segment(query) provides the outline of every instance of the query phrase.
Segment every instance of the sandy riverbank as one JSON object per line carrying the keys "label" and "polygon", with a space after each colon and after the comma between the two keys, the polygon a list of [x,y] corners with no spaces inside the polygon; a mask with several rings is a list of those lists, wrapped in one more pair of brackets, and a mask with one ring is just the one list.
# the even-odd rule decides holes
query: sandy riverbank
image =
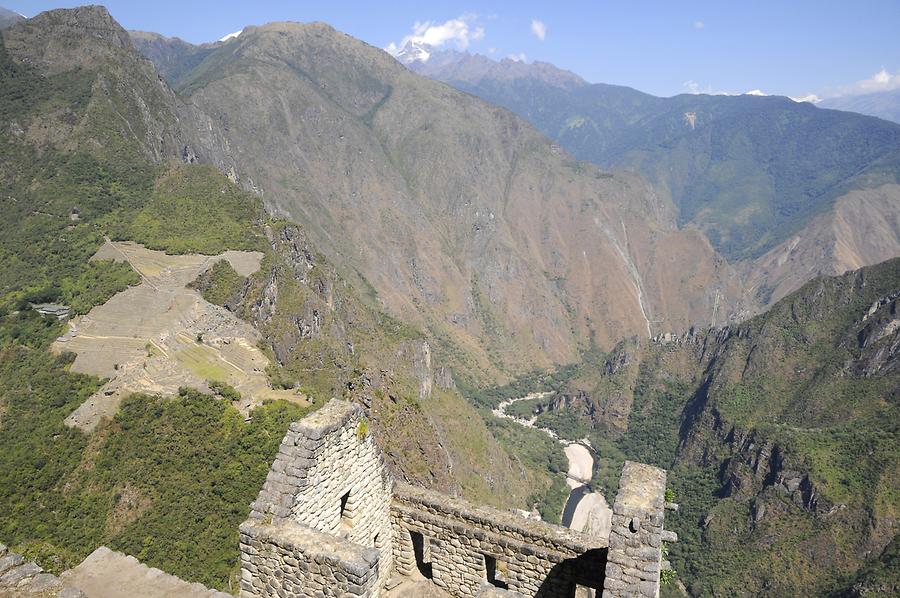
{"label": "sandy riverbank", "polygon": [[536,426],[536,416],[526,419],[507,414],[506,409],[511,405],[519,401],[545,397],[552,393],[541,392],[503,401],[492,411],[495,416],[513,421],[521,425],[542,431],[558,442],[564,445],[564,452],[569,464],[566,482],[571,491],[565,506],[563,516],[563,524],[576,531],[584,531],[591,534],[608,537],[612,513],[603,494],[589,491],[588,485],[592,479],[594,461],[592,453],[585,445],[561,439],[553,431]]}

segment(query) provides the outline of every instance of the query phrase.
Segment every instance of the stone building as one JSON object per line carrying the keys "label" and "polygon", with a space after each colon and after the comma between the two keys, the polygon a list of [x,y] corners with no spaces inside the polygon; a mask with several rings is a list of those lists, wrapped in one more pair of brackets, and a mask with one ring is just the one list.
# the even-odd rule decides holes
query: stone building
{"label": "stone building", "polygon": [[665,470],[626,461],[613,511],[612,529],[609,538],[585,535],[568,529],[394,482],[372,438],[361,406],[334,399],[317,412],[290,426],[248,520],[240,526],[242,598],[385,596],[387,587],[399,578],[426,579],[452,596],[534,596],[544,598],[571,598],[583,587],[605,598],[623,596],[658,597],[663,541],[675,541],[674,533],[664,531]]}

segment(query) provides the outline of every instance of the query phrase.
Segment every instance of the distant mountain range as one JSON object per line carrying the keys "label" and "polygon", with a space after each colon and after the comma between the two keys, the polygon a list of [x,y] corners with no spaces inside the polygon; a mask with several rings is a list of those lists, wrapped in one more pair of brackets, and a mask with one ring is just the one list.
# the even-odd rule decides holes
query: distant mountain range
{"label": "distant mountain range", "polygon": [[900,123],[900,89],[859,95],[835,97],[823,100],[817,105],[821,107],[856,112]]}
{"label": "distant mountain range", "polygon": [[[699,228],[721,255],[738,264],[764,303],[782,296],[816,273],[835,274],[897,255],[897,219],[888,217],[890,232],[885,245],[863,247],[834,226],[835,213],[851,192],[879,195],[895,210],[900,194],[900,125],[853,113],[824,109],[783,97],[748,94],[737,96],[685,94],[663,99],[627,87],[588,83],[571,73],[545,63],[527,64],[507,59],[499,61],[458,51],[430,52],[426,62],[409,54],[402,56],[410,69],[505,107],[522,116],[577,157],[606,168],[624,168],[637,171],[653,182],[660,195],[674,205],[678,226]],[[866,211],[857,211],[848,229],[863,230],[878,225]],[[773,273],[772,262],[781,264],[782,273]]]}
{"label": "distant mountain range", "polygon": [[[140,242],[171,253],[255,248],[263,255],[258,272],[246,278],[222,261],[191,284],[204,298],[253,325],[272,367],[265,369],[273,386],[301,391],[318,405],[335,395],[366,405],[374,435],[400,478],[508,508],[539,504],[552,511],[564,483],[559,446],[532,429],[512,430],[473,404],[482,393],[510,399],[550,385],[571,399],[556,423],[590,426],[605,469],[618,457],[660,460],[678,497],[681,541],[671,551],[693,595],[821,595],[867,566],[891,566],[897,517],[897,359],[900,349],[897,260],[834,279],[815,278],[900,256],[900,127],[885,121],[774,97],[652,96],[624,87],[592,84],[548,64],[528,64],[410,46],[402,56],[414,68],[460,89],[410,71],[386,53],[323,24],[269,23],[201,46],[151,33],[127,32],[100,6],[44,12],[0,32],[0,447],[0,530],[3,541],[80,557],[102,541],[148,557],[149,563],[178,573],[203,560],[188,576],[227,587],[237,554],[235,539],[212,535],[251,501],[236,484],[256,491],[269,466],[260,439],[273,451],[296,410],[255,414],[247,427],[238,413],[201,416],[194,407],[221,403],[187,390],[174,402],[134,396],[120,416],[89,438],[64,426],[64,418],[101,388],[101,380],[72,372],[70,357],[46,351],[65,327],[30,308],[35,302],[60,301],[83,314],[140,279],[125,263],[90,259],[107,238]],[[204,379],[217,382],[200,357],[160,355],[139,340],[138,354],[193,363]],[[564,420],[580,402],[591,418]],[[187,335],[198,346],[213,339]]]}

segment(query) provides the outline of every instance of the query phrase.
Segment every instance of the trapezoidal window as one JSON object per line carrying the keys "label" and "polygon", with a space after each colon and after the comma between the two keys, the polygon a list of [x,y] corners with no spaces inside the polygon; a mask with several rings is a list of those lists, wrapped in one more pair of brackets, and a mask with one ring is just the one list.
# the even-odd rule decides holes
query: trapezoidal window
{"label": "trapezoidal window", "polygon": [[424,537],[420,532],[409,531],[413,547],[416,564],[419,571],[425,578],[432,579],[433,573],[429,542],[428,538]]}
{"label": "trapezoidal window", "polygon": [[493,586],[503,589],[508,589],[507,577],[508,573],[505,563],[497,561],[496,557],[485,554],[483,556],[485,564],[486,580]]}
{"label": "trapezoidal window", "polygon": [[352,506],[349,506],[350,491],[349,491],[340,497],[340,518],[341,526],[346,527],[352,527]]}

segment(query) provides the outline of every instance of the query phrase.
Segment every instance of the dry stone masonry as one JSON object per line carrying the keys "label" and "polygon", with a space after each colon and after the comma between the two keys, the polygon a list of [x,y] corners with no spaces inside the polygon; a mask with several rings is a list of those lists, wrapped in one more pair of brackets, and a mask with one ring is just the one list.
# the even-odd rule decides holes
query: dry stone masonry
{"label": "dry stone masonry", "polygon": [[575,583],[601,590],[606,544],[606,538],[593,538],[571,530],[485,507],[476,507],[464,501],[433,492],[402,485],[395,491],[392,509],[395,561],[398,573],[405,575],[420,573],[432,579],[437,586],[456,596],[476,596],[485,585],[512,590],[523,595],[568,598]]}
{"label": "dry stone masonry", "polygon": [[397,575],[428,579],[452,596],[572,598],[579,589],[592,589],[599,597],[658,596],[663,540],[674,541],[674,534],[663,530],[665,470],[626,461],[614,510],[611,538],[596,537],[403,484],[395,484],[370,434],[362,406],[334,399],[317,412],[290,426],[248,520],[240,528],[242,598],[293,598],[343,596],[382,597],[390,579]]}
{"label": "dry stone masonry", "polygon": [[618,493],[614,504],[607,559],[603,598],[615,598],[629,596],[640,596],[655,598],[659,595],[659,583],[662,564],[662,541],[676,541],[674,533],[663,529],[665,501],[666,474],[664,470],[644,464],[626,461],[624,465]]}
{"label": "dry stone masonry", "polygon": [[47,573],[35,562],[26,560],[21,554],[10,552],[5,545],[0,544],[0,598],[86,598],[81,590],[64,583],[57,577]]}
{"label": "dry stone masonry", "polygon": [[[318,585],[330,585],[323,595],[344,595],[375,596],[388,579],[393,561],[390,510],[393,481],[368,430],[368,423],[360,406],[334,399],[317,412],[290,426],[257,500],[252,504],[250,519],[241,526],[242,590],[244,596],[320,596]],[[355,574],[363,561],[376,575]],[[283,576],[283,571],[295,571],[295,576]],[[323,583],[311,583],[318,578]]]}

